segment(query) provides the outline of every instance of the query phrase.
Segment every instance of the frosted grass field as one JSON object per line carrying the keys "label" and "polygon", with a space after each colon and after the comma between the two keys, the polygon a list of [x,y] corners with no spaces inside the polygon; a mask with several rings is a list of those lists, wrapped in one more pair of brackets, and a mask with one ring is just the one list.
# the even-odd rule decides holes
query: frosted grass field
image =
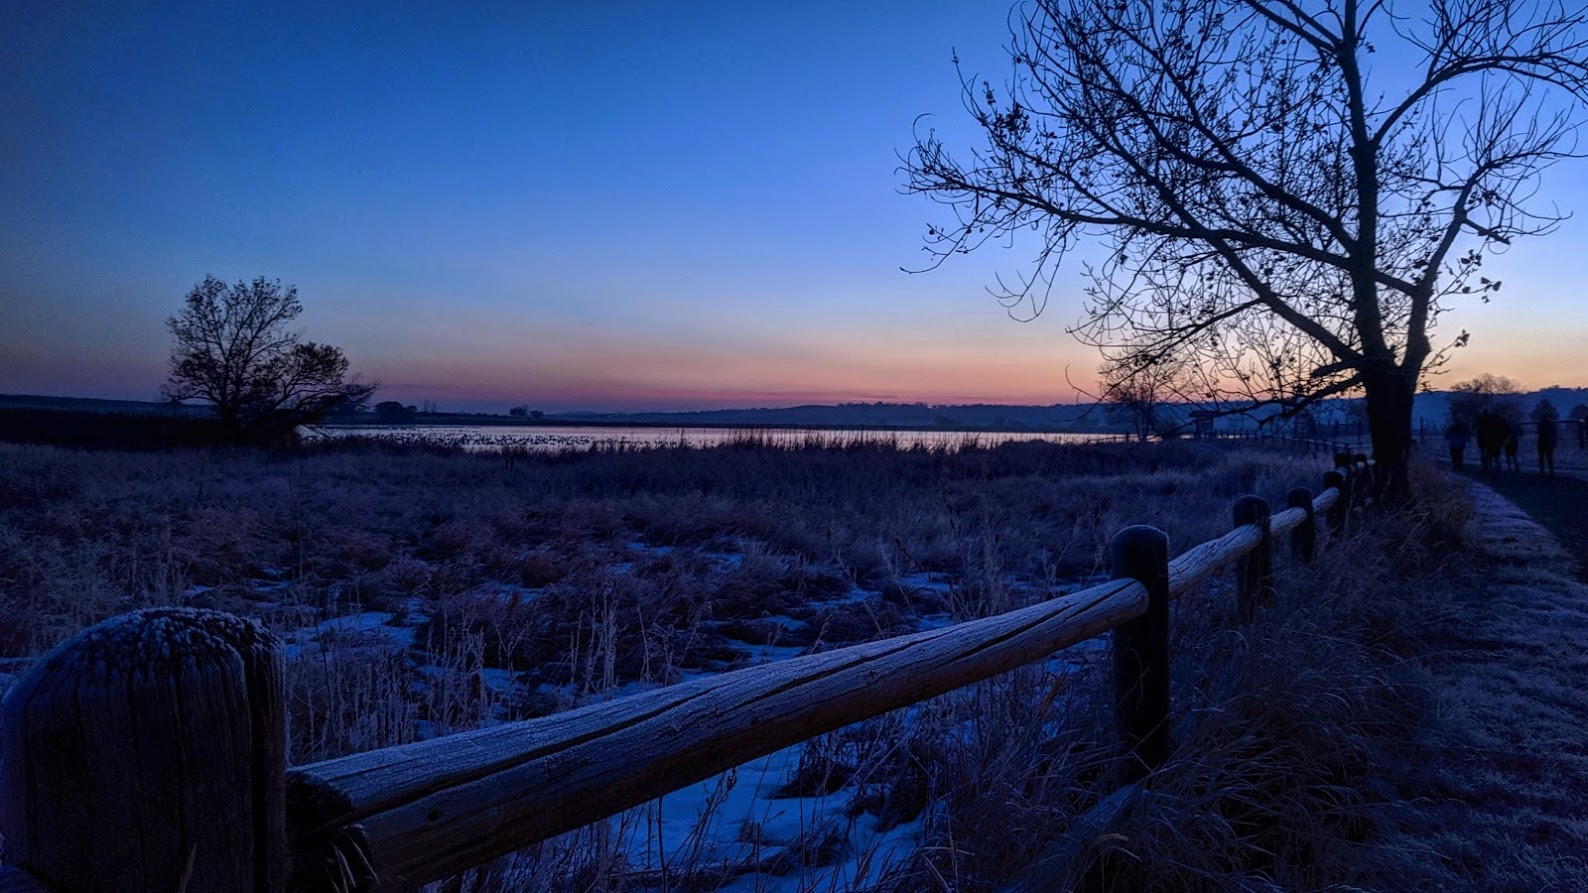
{"label": "frosted grass field", "polygon": [[[49,645],[95,621],[144,604],[209,606],[260,619],[287,641],[291,760],[302,763],[540,715],[744,667],[1006,611],[1099,578],[1107,538],[1131,522],[1160,525],[1181,548],[1227,530],[1224,506],[1246,491],[1276,499],[1320,470],[1309,459],[1182,444],[1094,446],[933,432],[934,444],[902,449],[897,431],[860,441],[836,432],[791,432],[787,447],[741,438],[722,445],[524,451],[512,462],[490,451],[423,440],[328,439],[291,454],[236,450],[117,454],[0,444],[0,672],[12,678]],[[1093,739],[1107,742],[1108,719],[1082,680],[1104,656],[1097,641],[1008,675],[779,752],[498,864],[502,885],[462,889],[562,892],[575,890],[888,891],[913,889],[939,871],[968,891],[998,882],[1039,854],[1045,839],[1002,830],[1059,809],[1091,785]]]}

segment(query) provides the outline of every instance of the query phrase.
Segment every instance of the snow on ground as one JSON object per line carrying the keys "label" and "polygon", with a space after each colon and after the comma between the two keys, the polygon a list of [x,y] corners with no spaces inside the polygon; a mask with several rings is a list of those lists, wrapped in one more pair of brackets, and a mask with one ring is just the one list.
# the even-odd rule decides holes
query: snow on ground
{"label": "snow on ground", "polygon": [[[720,568],[736,569],[742,565],[744,557],[743,552],[725,551],[718,549],[699,548],[697,549],[685,549],[688,553],[711,562]],[[655,545],[639,541],[627,543],[630,550],[659,557],[663,557],[678,551],[680,547],[665,545]]]}
{"label": "snow on ground", "polygon": [[[874,814],[849,815],[848,804],[853,792],[847,788],[823,796],[779,798],[775,796],[796,770],[803,745],[796,745],[750,762],[708,780],[667,795],[618,819],[628,833],[624,842],[635,872],[659,872],[666,866],[694,865],[721,868],[730,879],[718,889],[727,893],[797,893],[845,890],[879,878],[891,865],[909,855],[919,844],[920,820],[883,830]],[[841,854],[833,863],[807,868],[798,853],[835,838],[843,840]]]}
{"label": "snow on ground", "polygon": [[[822,893],[852,889],[874,881],[920,845],[921,817],[883,830],[876,815],[851,808],[856,791],[850,784],[830,793],[806,797],[774,796],[795,776],[805,743],[780,750],[616,817],[631,863],[640,876],[681,865],[712,866],[723,870],[725,893]],[[413,651],[421,679],[437,679],[447,670],[427,662],[414,645],[414,628],[426,620],[417,599],[399,613],[362,611],[314,623],[282,634],[289,659],[301,659],[333,645],[406,649]],[[770,644],[728,639],[730,645],[748,655],[751,666],[786,660],[808,652],[808,646]],[[933,594],[940,603],[952,596],[954,587],[943,573],[914,573],[898,579],[907,591]],[[509,699],[523,684],[509,669],[485,668],[479,681],[502,701]],[[483,595],[522,602],[532,600],[539,591],[506,584],[481,590]],[[881,597],[877,591],[856,588],[813,604],[834,605]],[[579,702],[573,687],[538,685],[539,693],[571,705]],[[1062,652],[1043,664],[1055,676],[1070,672],[1077,665]],[[654,684],[631,682],[600,696],[604,700],[654,689]],[[947,611],[916,617],[918,628],[938,628],[952,622]],[[732,553],[701,553],[722,568],[731,571],[743,557]],[[835,850],[819,867],[806,866],[811,849]],[[793,630],[806,624],[784,614],[763,617]],[[632,550],[665,555],[674,549],[634,543]],[[1009,580],[1010,589],[1020,593],[1032,588],[1028,582]],[[681,673],[686,680],[717,674],[705,670]],[[444,731],[427,722],[420,723],[425,737]],[[1075,646],[1079,649],[1107,647],[1101,639]],[[1053,595],[1081,587],[1079,582],[1060,587]]]}
{"label": "snow on ground", "polygon": [[[630,811],[613,819],[638,878],[686,865],[715,867],[725,874],[721,890],[730,893],[833,893],[872,883],[920,845],[921,817],[883,830],[876,815],[853,809],[854,785],[846,785],[830,793],[805,797],[776,797],[796,773],[806,744],[788,747]],[[426,620],[420,600],[415,599],[398,613],[361,610],[282,633],[288,658],[299,659],[332,647],[376,647],[409,650],[414,656],[421,686],[449,671],[430,663],[415,645],[415,628]],[[922,604],[947,604],[957,593],[948,575],[922,572],[900,576],[897,582],[905,591],[926,596]],[[809,646],[759,643],[729,638],[730,646],[748,655],[751,666],[786,660],[809,652]],[[499,667],[480,670],[480,683],[504,703],[524,687],[517,674]],[[1049,673],[1059,677],[1075,669],[1077,651],[1107,647],[1101,637],[1055,655],[1042,664]],[[481,587],[480,595],[522,603],[531,602],[538,589],[503,584]],[[815,608],[882,598],[876,591],[853,586],[846,592],[811,603]],[[570,706],[581,702],[574,687],[541,684],[536,693]],[[740,553],[699,550],[698,554],[729,573],[744,560]],[[605,701],[654,689],[655,683],[630,682],[598,696]],[[946,610],[914,617],[918,629],[937,628],[954,622]],[[1038,584],[1011,578],[1005,583],[1020,600],[1036,597]],[[676,548],[631,542],[633,552],[666,556]],[[807,623],[784,615],[762,617],[794,631]],[[1054,596],[1090,585],[1091,578],[1054,587]],[[427,722],[420,722],[424,738],[447,731]],[[717,674],[697,670],[680,673],[685,681]],[[828,849],[832,855],[814,859],[808,854],[815,849]]]}
{"label": "snow on ground", "polygon": [[280,634],[284,644],[285,655],[289,659],[296,659],[317,652],[323,644],[333,641],[343,641],[349,638],[383,639],[393,647],[408,648],[414,644],[414,628],[423,621],[423,616],[409,614],[404,625],[392,625],[397,615],[385,612],[361,612],[332,618],[303,628]]}

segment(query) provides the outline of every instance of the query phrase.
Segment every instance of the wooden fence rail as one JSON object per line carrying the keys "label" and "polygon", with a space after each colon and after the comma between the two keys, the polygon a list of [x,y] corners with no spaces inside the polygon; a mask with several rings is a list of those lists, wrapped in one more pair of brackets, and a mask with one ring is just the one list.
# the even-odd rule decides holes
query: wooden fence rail
{"label": "wooden fence rail", "polygon": [[1239,612],[1247,618],[1271,601],[1272,544],[1288,533],[1294,557],[1308,561],[1314,552],[1318,516],[1337,537],[1368,469],[1350,461],[1327,475],[1321,495],[1297,487],[1277,514],[1256,496],[1237,501],[1232,531],[1169,560],[1167,536],[1150,527],[1127,527],[1109,546],[1114,580],[997,616],[754,667],[540,718],[285,769],[281,645],[258,624],[209,610],[150,609],[115,618],[78,634],[35,663],[0,704],[0,828],[5,844],[0,893],[122,890],[130,893],[408,890],[613,814],[816,735],[992,677],[1112,630],[1118,729],[1126,758],[1123,782],[1152,771],[1168,754],[1168,602],[1234,562]]}

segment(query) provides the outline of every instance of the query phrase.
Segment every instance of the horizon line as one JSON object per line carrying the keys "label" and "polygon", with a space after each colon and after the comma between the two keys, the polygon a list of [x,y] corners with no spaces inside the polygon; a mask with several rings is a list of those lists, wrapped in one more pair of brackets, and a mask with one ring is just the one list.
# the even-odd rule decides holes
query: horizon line
{"label": "horizon line", "polygon": [[[895,400],[866,400],[844,399],[831,402],[805,402],[781,405],[745,405],[721,407],[661,408],[569,408],[539,411],[547,418],[584,415],[603,416],[698,415],[749,412],[778,412],[805,409],[830,409],[876,407],[904,409],[953,409],[957,408],[1020,409],[1079,408],[1107,405],[1101,400],[1078,400],[1068,403],[938,402]],[[458,401],[470,408],[436,408],[425,410],[426,414],[447,415],[473,415],[509,417],[511,408],[523,406],[532,411],[540,409],[530,401],[517,401],[509,405],[487,398],[471,401]],[[124,396],[87,396],[58,393],[0,393],[0,400],[79,401],[139,404],[149,406],[163,406],[164,401]],[[1588,386],[1553,384],[1504,396],[1524,397],[1549,391],[1588,392]],[[1415,397],[1450,394],[1448,390],[1418,391]],[[403,405],[436,404],[434,399],[420,399],[411,403],[402,400]],[[1195,401],[1165,401],[1165,405],[1195,405]],[[1330,400],[1363,400],[1362,396],[1342,397],[1326,398]]]}

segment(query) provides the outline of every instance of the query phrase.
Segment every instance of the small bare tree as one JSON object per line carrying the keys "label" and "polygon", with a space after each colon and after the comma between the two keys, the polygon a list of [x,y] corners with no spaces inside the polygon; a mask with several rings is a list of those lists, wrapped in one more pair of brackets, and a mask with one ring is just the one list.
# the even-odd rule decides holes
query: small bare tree
{"label": "small bare tree", "polygon": [[1161,435],[1179,428],[1182,422],[1174,407],[1183,401],[1182,396],[1186,391],[1186,369],[1174,358],[1135,353],[1122,358],[1121,362],[1107,363],[1100,371],[1103,377],[1100,397],[1107,415],[1124,420],[1140,442],[1146,442],[1153,434]]}
{"label": "small bare tree", "polygon": [[209,275],[186,295],[183,311],[166,321],[174,339],[170,376],[160,391],[166,400],[203,399],[213,404],[226,436],[236,440],[269,438],[319,419],[334,408],[364,404],[377,387],[349,375],[349,362],[338,347],[306,341],[287,327],[303,311],[295,287],[283,288],[278,280],[259,279],[231,284]]}
{"label": "small bare tree", "polygon": [[928,195],[953,210],[951,222],[928,226],[926,244],[936,263],[1000,237],[1032,250],[1032,266],[996,289],[1009,306],[1040,313],[1064,255],[1083,242],[1098,242],[1107,253],[1092,267],[1084,320],[1073,332],[1103,350],[1106,362],[1128,362],[1134,353],[1178,354],[1201,368],[1210,392],[1225,399],[1272,402],[1289,415],[1322,398],[1356,391],[1366,397],[1374,448],[1400,493],[1412,434],[1412,401],[1422,376],[1468,338],[1465,332],[1435,347],[1434,322],[1456,296],[1487,298],[1501,283],[1478,274],[1487,250],[1554,229],[1563,215],[1536,200],[1542,171],[1577,152],[1576,131],[1588,90],[1588,55],[1583,10],[1535,0],[1430,0],[1405,10],[1381,0],[1030,0],[1011,17],[1013,73],[1002,90],[961,74],[963,102],[985,135],[986,145],[959,157],[928,130],[903,159],[908,191]]}
{"label": "small bare tree", "polygon": [[1470,380],[1455,383],[1450,387],[1447,402],[1450,415],[1454,418],[1458,417],[1471,422],[1482,412],[1492,411],[1511,421],[1520,420],[1521,412],[1517,399],[1522,392],[1519,384],[1508,377],[1489,373],[1483,373]]}

